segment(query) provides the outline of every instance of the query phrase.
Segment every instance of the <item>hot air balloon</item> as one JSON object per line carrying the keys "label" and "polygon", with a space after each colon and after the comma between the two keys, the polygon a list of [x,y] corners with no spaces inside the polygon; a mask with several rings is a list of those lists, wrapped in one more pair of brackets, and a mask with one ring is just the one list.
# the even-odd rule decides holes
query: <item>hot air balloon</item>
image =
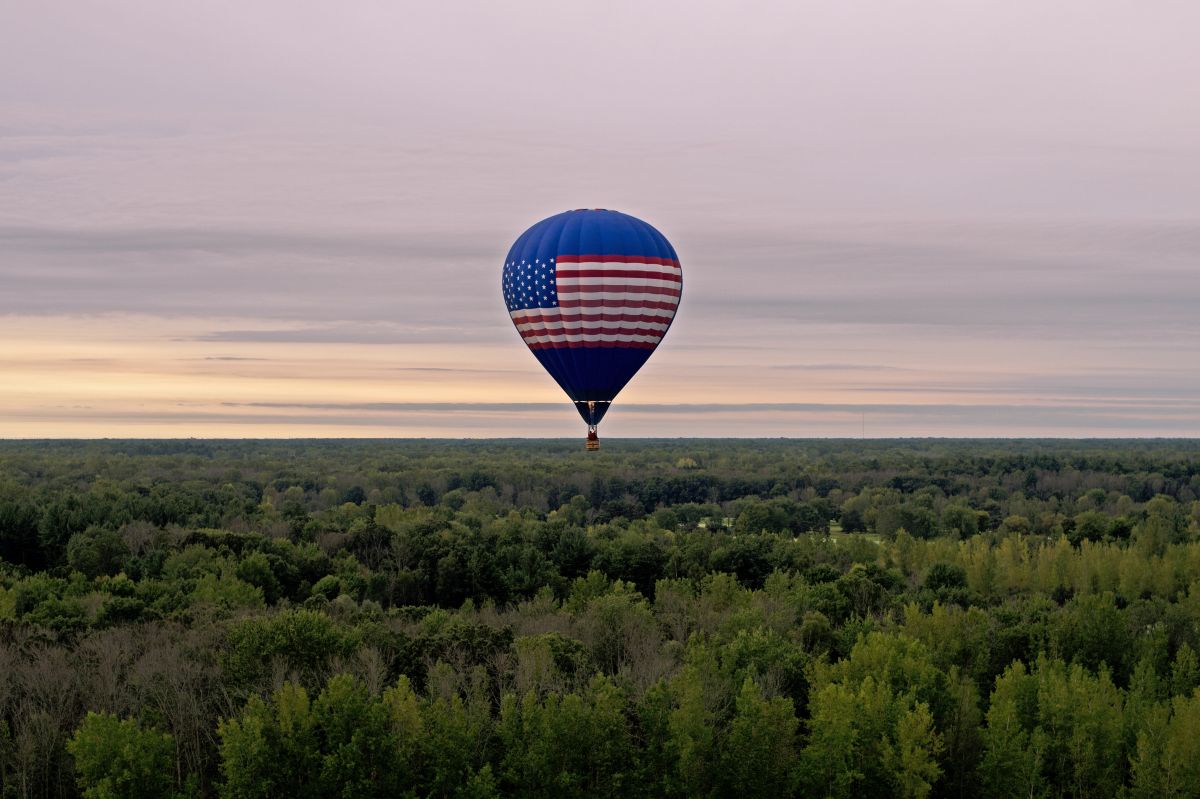
{"label": "hot air balloon", "polygon": [[502,275],[502,291],[513,324],[533,354],[566,393],[588,426],[587,450],[599,449],[597,427],[613,400],[657,348],[673,319],[681,297],[682,273],[675,249],[657,229],[635,217],[602,208],[567,211],[535,223],[516,240],[506,257]]}

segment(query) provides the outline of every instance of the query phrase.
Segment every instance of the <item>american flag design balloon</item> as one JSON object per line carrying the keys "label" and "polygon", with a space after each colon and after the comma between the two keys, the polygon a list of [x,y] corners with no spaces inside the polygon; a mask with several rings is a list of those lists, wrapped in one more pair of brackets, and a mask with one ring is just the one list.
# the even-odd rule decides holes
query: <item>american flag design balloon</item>
{"label": "american flag design balloon", "polygon": [[596,427],[619,392],[639,370],[665,336],[678,308],[682,287],[682,270],[675,250],[658,230],[637,218],[611,210],[587,209],[568,211],[542,220],[523,233],[511,247],[502,271],[502,292],[512,321],[527,346],[573,402],[589,428],[589,449],[597,448]]}

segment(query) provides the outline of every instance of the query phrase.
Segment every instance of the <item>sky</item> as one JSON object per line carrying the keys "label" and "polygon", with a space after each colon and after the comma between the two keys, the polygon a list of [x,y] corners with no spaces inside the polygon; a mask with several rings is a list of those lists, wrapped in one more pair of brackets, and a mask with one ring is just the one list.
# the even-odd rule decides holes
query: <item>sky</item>
{"label": "sky", "polygon": [[672,241],[684,267],[684,297],[670,334],[606,416],[602,437],[1200,436],[1200,47],[1200,3],[1111,1],[624,2],[207,2],[0,0],[0,437],[583,436],[580,418],[513,331],[500,294],[500,269],[511,242],[533,222],[571,207],[612,207],[650,221]]}

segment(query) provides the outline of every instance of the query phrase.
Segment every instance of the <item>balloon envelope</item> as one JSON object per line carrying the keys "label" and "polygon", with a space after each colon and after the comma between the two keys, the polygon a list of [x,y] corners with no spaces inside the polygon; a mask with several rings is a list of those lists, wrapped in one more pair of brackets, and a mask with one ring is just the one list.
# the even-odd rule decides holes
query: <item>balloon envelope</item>
{"label": "balloon envelope", "polygon": [[540,221],[521,235],[510,249],[503,268],[502,289],[507,308],[518,332],[542,365],[561,386],[589,426],[598,423],[614,399],[661,342],[674,317],[681,296],[682,274],[675,250],[658,230],[634,217],[607,209],[571,210]]}

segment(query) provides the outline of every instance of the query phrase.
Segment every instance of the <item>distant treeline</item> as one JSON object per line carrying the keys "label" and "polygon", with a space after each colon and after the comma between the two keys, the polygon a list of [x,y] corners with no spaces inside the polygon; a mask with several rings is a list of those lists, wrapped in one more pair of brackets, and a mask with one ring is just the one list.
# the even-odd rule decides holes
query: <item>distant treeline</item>
{"label": "distant treeline", "polygon": [[613,441],[599,453],[583,453],[577,442],[216,441],[0,442],[0,797],[572,797],[839,797],[1200,797],[1200,441]]}

